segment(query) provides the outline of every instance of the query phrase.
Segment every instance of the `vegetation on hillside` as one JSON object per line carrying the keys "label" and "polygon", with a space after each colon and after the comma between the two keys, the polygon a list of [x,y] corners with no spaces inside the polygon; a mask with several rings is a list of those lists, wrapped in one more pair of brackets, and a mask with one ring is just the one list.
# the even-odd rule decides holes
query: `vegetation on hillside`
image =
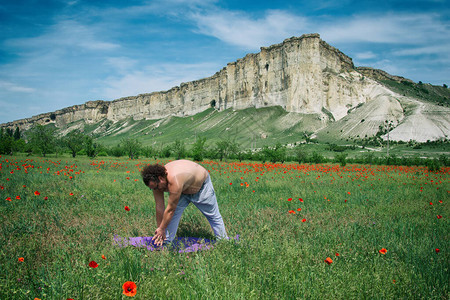
{"label": "vegetation on hillside", "polygon": [[418,83],[406,81],[399,82],[392,80],[384,80],[380,82],[382,83],[395,92],[401,95],[435,103],[441,106],[450,107],[450,90],[445,84],[442,86],[437,86],[429,84],[425,84],[421,82]]}

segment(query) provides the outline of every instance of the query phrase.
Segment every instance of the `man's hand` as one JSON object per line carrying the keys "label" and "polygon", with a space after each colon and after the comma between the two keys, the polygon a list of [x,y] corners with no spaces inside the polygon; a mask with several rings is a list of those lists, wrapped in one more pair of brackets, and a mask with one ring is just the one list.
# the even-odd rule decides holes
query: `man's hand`
{"label": "man's hand", "polygon": [[163,244],[166,237],[165,232],[165,230],[164,230],[159,227],[155,230],[155,233],[152,239],[152,241],[155,241],[155,244],[158,246],[164,245]]}

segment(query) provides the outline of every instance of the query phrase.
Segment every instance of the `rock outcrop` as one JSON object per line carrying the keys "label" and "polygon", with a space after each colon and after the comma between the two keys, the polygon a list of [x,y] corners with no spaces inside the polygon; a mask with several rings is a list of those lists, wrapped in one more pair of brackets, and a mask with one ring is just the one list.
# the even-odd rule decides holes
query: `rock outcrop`
{"label": "rock outcrop", "polygon": [[[217,73],[210,77],[182,84],[167,91],[157,92],[122,98],[112,101],[93,101],[26,119],[10,122],[1,126],[12,128],[18,127],[22,130],[27,130],[35,123],[54,123],[56,127],[62,128],[81,120],[87,123],[95,123],[106,119],[114,122],[131,117],[136,120],[147,119],[159,119],[171,116],[187,116],[196,114],[212,107],[221,110],[229,108],[240,109],[255,107],[280,106],[290,113],[316,114],[324,122],[341,120],[350,110],[380,97],[396,97],[393,93],[370,77],[377,79],[388,78],[401,81],[406,79],[389,75],[383,71],[367,68],[355,68],[351,58],[321,40],[319,34],[307,34],[300,37],[292,37],[279,44],[261,48],[260,53],[247,55],[243,58],[229,64]],[[395,116],[395,121],[399,122],[404,116]],[[384,103],[394,103],[385,99]]]}

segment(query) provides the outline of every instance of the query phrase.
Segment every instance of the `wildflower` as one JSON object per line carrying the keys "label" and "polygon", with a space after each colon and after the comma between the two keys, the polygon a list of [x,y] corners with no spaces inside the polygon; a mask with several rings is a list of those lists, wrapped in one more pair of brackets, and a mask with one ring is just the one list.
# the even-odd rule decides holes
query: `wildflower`
{"label": "wildflower", "polygon": [[72,192],[68,195],[73,196],[74,194]]}
{"label": "wildflower", "polygon": [[379,254],[380,253],[384,255],[387,253],[387,249],[383,248],[379,250]]}
{"label": "wildflower", "polygon": [[19,200],[21,199],[20,196],[15,196],[17,197],[14,199]]}
{"label": "wildflower", "polygon": [[301,211],[303,209],[299,208],[298,207],[297,211]]}
{"label": "wildflower", "polygon": [[443,217],[441,215],[437,215],[437,218],[440,219]]}
{"label": "wildflower", "polygon": [[48,200],[48,197],[46,196],[45,195],[44,200]]}
{"label": "wildflower", "polygon": [[134,297],[135,296],[137,291],[137,287],[135,283],[131,281],[128,281],[124,283],[122,287],[123,289],[123,294],[130,297]]}
{"label": "wildflower", "polygon": [[127,211],[130,211],[130,208],[127,206],[126,206],[123,208]]}
{"label": "wildflower", "polygon": [[288,198],[288,201],[292,201],[292,198]]}
{"label": "wildflower", "polygon": [[433,205],[433,203],[431,202],[429,202],[429,205]]}
{"label": "wildflower", "polygon": [[440,251],[439,247],[438,249],[437,247],[435,250],[436,253],[439,253]]}
{"label": "wildflower", "polygon": [[301,202],[304,202],[302,198],[299,198],[300,203]]}
{"label": "wildflower", "polygon": [[439,200],[439,203],[443,203],[443,201],[441,200]]}
{"label": "wildflower", "polygon": [[105,255],[102,255],[101,258],[105,260],[106,260],[106,259]]}
{"label": "wildflower", "polygon": [[328,257],[324,260],[329,266],[332,262],[333,264],[333,260],[329,257]]}
{"label": "wildflower", "polygon": [[12,197],[8,197],[7,196],[6,201],[12,201],[11,198]]}
{"label": "wildflower", "polygon": [[306,222],[306,219],[304,218],[303,217],[302,222]]}
{"label": "wildflower", "polygon": [[93,268],[97,268],[98,266],[98,265],[95,261],[91,261],[89,264],[89,266]]}
{"label": "wildflower", "polygon": [[339,253],[335,253],[336,256],[340,256],[340,254]]}
{"label": "wildflower", "polygon": [[39,196],[40,194],[40,192],[39,191],[35,191],[34,194],[35,196]]}
{"label": "wildflower", "polygon": [[293,210],[289,210],[289,214],[294,214],[297,213]]}
{"label": "wildflower", "polygon": [[18,260],[20,262],[24,262],[24,258],[23,257],[19,257]]}

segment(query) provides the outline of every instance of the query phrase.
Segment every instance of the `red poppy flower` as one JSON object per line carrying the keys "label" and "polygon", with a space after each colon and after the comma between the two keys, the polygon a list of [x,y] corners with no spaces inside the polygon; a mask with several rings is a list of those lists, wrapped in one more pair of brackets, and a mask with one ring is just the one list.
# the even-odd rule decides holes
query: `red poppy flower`
{"label": "red poppy flower", "polygon": [[289,214],[294,214],[297,213],[293,210],[289,210]]}
{"label": "red poppy flower", "polygon": [[380,253],[384,255],[387,253],[387,249],[383,248],[379,250],[379,254]]}
{"label": "red poppy flower", "polygon": [[333,260],[329,257],[328,256],[325,260],[325,261],[329,266],[332,262],[333,264]]}
{"label": "red poppy flower", "polygon": [[39,196],[40,194],[40,192],[39,191],[35,191],[34,194],[34,195]]}
{"label": "red poppy flower", "polygon": [[441,200],[439,200],[439,203],[443,203],[443,201]]}
{"label": "red poppy flower", "polygon": [[288,201],[292,201],[292,198],[288,198]]}
{"label": "red poppy flower", "polygon": [[68,195],[73,196],[74,194],[72,192]]}
{"label": "red poppy flower", "polygon": [[340,254],[339,253],[335,253],[336,256],[340,256]]}
{"label": "red poppy flower", "polygon": [[102,259],[106,260],[106,259],[105,255],[100,256],[102,257]]}
{"label": "red poppy flower", "polygon": [[131,281],[128,281],[124,283],[122,287],[123,289],[123,294],[130,297],[134,297],[136,295],[137,291],[137,287],[135,283]]}
{"label": "red poppy flower", "polygon": [[299,208],[298,207],[297,211],[301,211],[303,209]]}
{"label": "red poppy flower", "polygon": [[89,264],[89,266],[93,268],[97,268],[98,266],[98,265],[95,261],[91,261]]}
{"label": "red poppy flower", "polygon": [[300,203],[301,202],[304,202],[302,198],[299,198]]}
{"label": "red poppy flower", "polygon": [[437,215],[437,218],[440,219],[443,217],[441,215]]}
{"label": "red poppy flower", "polygon": [[127,211],[130,211],[130,208],[127,206],[126,206],[123,208]]}
{"label": "red poppy flower", "polygon": [[302,222],[306,222],[306,221],[305,217],[303,220],[302,218]]}
{"label": "red poppy flower", "polygon": [[8,197],[7,196],[6,201],[12,201],[11,198],[12,197]]}
{"label": "red poppy flower", "polygon": [[440,249],[436,248],[435,251],[437,253],[441,252],[440,251]]}
{"label": "red poppy flower", "polygon": [[45,195],[44,200],[48,200],[48,197],[46,196]]}
{"label": "red poppy flower", "polygon": [[20,196],[15,196],[17,197],[14,199],[19,200],[21,199]]}
{"label": "red poppy flower", "polygon": [[24,262],[24,258],[23,257],[19,257],[18,260],[20,262]]}

